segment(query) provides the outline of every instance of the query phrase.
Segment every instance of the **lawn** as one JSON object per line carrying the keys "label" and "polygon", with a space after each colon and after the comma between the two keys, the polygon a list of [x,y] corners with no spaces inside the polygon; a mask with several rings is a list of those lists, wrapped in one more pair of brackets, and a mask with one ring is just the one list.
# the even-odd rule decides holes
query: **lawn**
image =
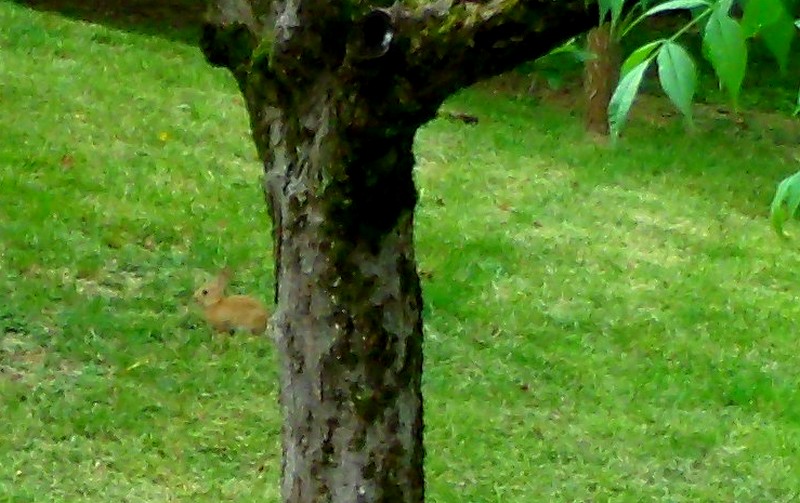
{"label": "lawn", "polygon": [[[799,318],[797,242],[781,243],[770,230],[766,211],[777,181],[797,170],[800,124],[770,110],[786,103],[755,100],[759,108],[732,115],[711,102],[697,106],[697,129],[687,134],[680,119],[660,97],[644,97],[616,149],[584,135],[579,114],[560,96],[535,97],[503,86],[482,84],[461,94],[445,106],[479,116],[475,127],[437,119],[419,132],[417,242],[426,302],[425,387],[428,500],[433,503],[622,502],[789,502],[800,498],[800,368],[796,324]],[[278,500],[281,421],[273,347],[266,337],[213,338],[191,304],[191,293],[200,282],[227,263],[236,271],[232,289],[272,298],[271,242],[256,158],[241,100],[227,73],[208,67],[197,48],[153,34],[120,31],[0,2],[0,290],[0,419],[0,501],[252,502]],[[755,87],[749,96],[786,96]]]}

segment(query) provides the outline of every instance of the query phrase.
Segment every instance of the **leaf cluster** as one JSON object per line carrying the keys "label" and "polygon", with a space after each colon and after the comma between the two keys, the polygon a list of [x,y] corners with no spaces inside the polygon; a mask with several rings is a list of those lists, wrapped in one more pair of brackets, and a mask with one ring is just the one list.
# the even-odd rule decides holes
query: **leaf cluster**
{"label": "leaf cluster", "polygon": [[[691,13],[691,18],[671,36],[646,43],[632,52],[622,65],[622,77],[609,103],[609,120],[612,137],[617,139],[623,127],[647,69],[654,63],[658,66],[658,77],[664,92],[683,115],[688,125],[692,125],[692,105],[697,79],[697,68],[690,53],[678,42],[681,36],[693,29],[701,29],[704,56],[711,64],[721,86],[725,90],[736,107],[746,71],[748,56],[748,41],[757,37],[761,39],[774,57],[782,71],[786,70],[792,45],[800,20],[793,20],[789,10],[782,0],[749,0],[743,5],[744,15],[740,20],[731,15],[734,0],[671,0],[652,5],[652,2],[642,1],[631,12],[644,11],[637,17],[633,18],[630,12],[624,16],[621,10],[622,0],[602,0],[601,5],[601,16],[611,15],[611,24],[617,29],[616,36],[620,38],[641,21],[653,15],[670,11],[683,10]],[[798,93],[798,107],[794,113],[800,112],[800,93]]]}

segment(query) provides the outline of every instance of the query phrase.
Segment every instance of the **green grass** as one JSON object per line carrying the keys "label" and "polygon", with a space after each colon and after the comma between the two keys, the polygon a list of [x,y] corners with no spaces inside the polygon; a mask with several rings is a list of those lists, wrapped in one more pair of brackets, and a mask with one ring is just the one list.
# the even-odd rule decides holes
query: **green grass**
{"label": "green grass", "polygon": [[[788,502],[800,496],[800,361],[796,342],[798,254],[772,236],[766,210],[777,180],[796,170],[797,123],[761,112],[746,113],[740,123],[708,106],[698,106],[698,130],[689,135],[662,99],[643,98],[616,150],[585,137],[577,114],[557,102],[494,91],[484,84],[461,94],[448,105],[480,116],[474,128],[435,120],[418,136],[418,254],[426,279],[426,431],[429,501],[436,503],[561,501]],[[154,36],[122,32],[0,2],[0,288],[4,293],[0,314],[0,501],[277,501],[280,466],[280,412],[276,404],[277,379],[272,346],[263,338],[213,339],[191,307],[191,291],[207,275],[227,263],[235,268],[234,288],[269,298],[272,279],[269,227],[259,186],[259,169],[236,88],[224,72],[207,67],[197,49]]]}

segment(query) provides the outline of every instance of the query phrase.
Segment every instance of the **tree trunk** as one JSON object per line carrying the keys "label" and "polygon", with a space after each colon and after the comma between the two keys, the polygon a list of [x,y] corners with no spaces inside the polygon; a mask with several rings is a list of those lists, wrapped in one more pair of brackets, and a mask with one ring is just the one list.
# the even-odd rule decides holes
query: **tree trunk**
{"label": "tree trunk", "polygon": [[[422,429],[422,301],[413,248],[413,216],[416,194],[412,178],[412,131],[394,135],[351,128],[334,117],[343,104],[325,97],[346,95],[347,88],[322,88],[278,113],[265,134],[255,136],[261,151],[268,153],[265,165],[267,193],[279,227],[278,310],[275,319],[275,334],[281,362],[281,402],[287,418],[283,432],[282,494],[286,503],[330,502],[421,503],[424,495]],[[302,131],[293,131],[290,122],[303,124]]]}
{"label": "tree trunk", "polygon": [[200,45],[210,63],[230,69],[245,97],[255,142],[264,166],[264,190],[273,224],[277,307],[273,321],[281,368],[281,403],[285,413],[283,436],[282,496],[285,503],[423,503],[422,300],[413,247],[413,218],[417,195],[413,180],[413,141],[418,127],[435,117],[441,102],[458,89],[542,55],[591,24],[597,13],[587,12],[585,0],[497,2],[482,4],[443,1],[413,9],[398,3],[386,10],[357,0],[334,2],[319,0],[213,0]]}
{"label": "tree trunk", "polygon": [[587,51],[595,56],[586,61],[584,83],[585,99],[586,127],[588,131],[604,135],[609,134],[608,106],[620,76],[620,50],[618,42],[613,38],[609,22],[589,31],[587,38]]}

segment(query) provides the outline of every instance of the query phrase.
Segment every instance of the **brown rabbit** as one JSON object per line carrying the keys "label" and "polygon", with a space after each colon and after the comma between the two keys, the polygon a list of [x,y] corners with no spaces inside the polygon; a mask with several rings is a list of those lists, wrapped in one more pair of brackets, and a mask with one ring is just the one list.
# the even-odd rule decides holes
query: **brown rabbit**
{"label": "brown rabbit", "polygon": [[255,334],[259,334],[265,331],[268,321],[268,313],[260,301],[248,296],[242,295],[225,296],[225,288],[231,276],[230,270],[226,267],[215,279],[198,289],[194,294],[194,298],[202,307],[206,319],[214,330],[220,332],[231,332],[235,330],[247,330]]}

